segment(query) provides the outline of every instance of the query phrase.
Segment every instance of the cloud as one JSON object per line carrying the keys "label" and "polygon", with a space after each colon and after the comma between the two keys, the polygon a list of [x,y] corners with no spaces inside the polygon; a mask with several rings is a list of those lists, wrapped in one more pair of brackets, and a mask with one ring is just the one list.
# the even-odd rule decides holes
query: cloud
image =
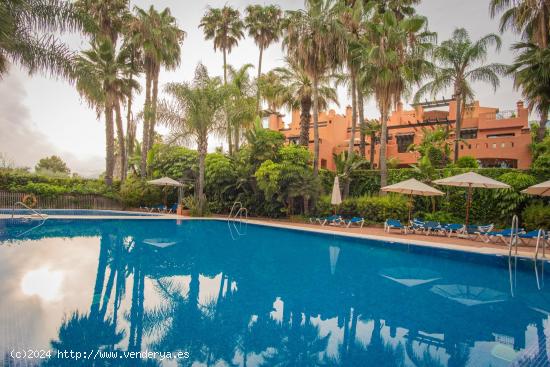
{"label": "cloud", "polygon": [[0,153],[5,155],[18,166],[33,167],[40,158],[55,154],[65,160],[72,171],[87,177],[97,177],[102,171],[105,160],[101,157],[93,157],[81,159],[71,153],[61,151],[55,147],[45,134],[39,131],[33,124],[29,108],[25,104],[26,93],[23,83],[18,73],[12,72],[0,80]]}

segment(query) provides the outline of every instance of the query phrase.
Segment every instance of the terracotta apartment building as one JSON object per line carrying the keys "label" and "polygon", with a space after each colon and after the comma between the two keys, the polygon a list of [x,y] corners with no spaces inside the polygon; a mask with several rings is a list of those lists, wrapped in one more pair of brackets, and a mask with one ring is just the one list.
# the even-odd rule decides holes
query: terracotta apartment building
{"label": "terracotta apartment building", "polygon": [[[459,156],[469,155],[475,157],[483,167],[507,167],[525,169],[531,165],[531,159],[529,147],[531,140],[528,118],[529,112],[522,102],[517,102],[516,110],[502,111],[497,108],[480,106],[478,100],[467,106],[463,114],[462,130]],[[449,144],[453,144],[456,115],[456,102],[444,99],[435,101],[414,104],[412,110],[404,110],[401,102],[388,120],[388,146],[387,156],[397,158],[400,167],[408,167],[419,159],[418,153],[407,151],[411,143],[421,143],[423,128],[434,129],[438,126],[449,128],[451,133]],[[337,114],[333,109],[319,114],[320,154],[320,166],[334,171],[335,165],[332,154],[346,151],[349,143],[351,126],[351,107],[347,107],[345,115]],[[289,143],[297,143],[300,135],[300,111],[293,111],[290,124],[285,126],[282,115],[272,114],[268,119],[268,128],[284,133]],[[313,150],[313,128],[311,123],[309,148]],[[359,132],[356,131],[355,150],[359,151]],[[379,144],[375,145],[376,165],[379,160]],[[367,136],[367,145],[371,143]],[[370,150],[367,146],[367,156]]]}

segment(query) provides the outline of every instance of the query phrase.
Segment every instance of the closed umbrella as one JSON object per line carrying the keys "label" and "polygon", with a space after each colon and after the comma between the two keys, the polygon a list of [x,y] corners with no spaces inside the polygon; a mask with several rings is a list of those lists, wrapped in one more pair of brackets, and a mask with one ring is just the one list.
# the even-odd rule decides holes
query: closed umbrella
{"label": "closed umbrella", "polygon": [[535,195],[542,196],[550,196],[550,180],[531,186],[524,190],[522,190],[522,193]]}
{"label": "closed umbrella", "polygon": [[439,196],[444,195],[444,193],[436,189],[413,178],[407,180],[381,188],[381,191],[388,192],[394,192],[409,195],[409,221],[411,220],[412,202],[412,195],[429,196]]}
{"label": "closed umbrella", "polygon": [[471,205],[472,193],[473,188],[505,189],[512,187],[512,186],[474,172],[468,172],[466,173],[442,179],[436,180],[433,182],[439,185],[441,185],[460,187],[467,187],[468,189],[467,193],[466,214],[465,224],[467,229],[469,222],[469,214]]}
{"label": "closed umbrella", "polygon": [[334,205],[340,205],[342,202],[339,180],[338,176],[335,176],[332,192],[331,199],[331,204]]}
{"label": "closed umbrella", "polygon": [[159,186],[163,186],[164,192],[164,205],[167,206],[167,195],[166,188],[169,187],[179,187],[184,186],[179,182],[171,178],[167,177],[163,177],[158,179],[147,181],[150,184]]}

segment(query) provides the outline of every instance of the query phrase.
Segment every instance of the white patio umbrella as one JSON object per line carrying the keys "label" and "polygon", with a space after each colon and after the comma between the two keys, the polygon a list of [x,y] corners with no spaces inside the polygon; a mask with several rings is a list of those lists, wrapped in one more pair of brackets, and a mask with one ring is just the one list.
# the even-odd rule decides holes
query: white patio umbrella
{"label": "white patio umbrella", "polygon": [[535,195],[542,196],[550,196],[550,180],[529,187],[526,189],[521,191],[522,193]]}
{"label": "white patio umbrella", "polygon": [[338,176],[336,174],[334,181],[331,198],[331,204],[334,205],[340,205],[342,202],[339,180]]}
{"label": "white patio umbrella", "polygon": [[181,187],[184,185],[183,184],[169,177],[163,177],[158,179],[148,181],[146,182],[153,185],[162,186],[163,186],[164,194],[164,204],[166,207],[167,203],[167,195],[166,188],[169,187]]}
{"label": "white patio umbrella", "polygon": [[468,172],[466,173],[433,181],[435,184],[442,185],[460,187],[467,187],[468,189],[467,193],[466,214],[465,225],[468,226],[469,222],[469,213],[471,205],[472,193],[473,188],[505,189],[512,187],[511,186],[488,177],[486,177],[474,172]]}
{"label": "white patio umbrella", "polygon": [[412,202],[412,195],[429,196],[440,196],[444,195],[444,193],[436,189],[413,178],[407,180],[381,188],[381,191],[388,192],[394,192],[409,195],[409,221],[411,220]]}

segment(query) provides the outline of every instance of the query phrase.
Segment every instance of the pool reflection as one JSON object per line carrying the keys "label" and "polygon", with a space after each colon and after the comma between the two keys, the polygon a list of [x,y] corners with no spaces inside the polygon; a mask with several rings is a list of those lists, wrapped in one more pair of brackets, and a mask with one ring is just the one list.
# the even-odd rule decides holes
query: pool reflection
{"label": "pool reflection", "polygon": [[[9,261],[10,251],[19,246],[27,246],[29,256],[36,256],[44,238],[97,238],[97,267],[87,306],[65,310],[65,316],[47,342],[55,351],[74,350],[189,352],[189,358],[177,360],[177,365],[238,366],[451,366],[509,365],[513,360],[526,366],[533,360],[548,361],[546,333],[550,332],[548,322],[550,293],[539,282],[544,273],[519,270],[515,273],[514,296],[510,291],[508,267],[503,258],[501,266],[468,263],[447,258],[405,252],[385,247],[372,247],[340,239],[250,226],[246,235],[233,240],[223,222],[121,221],[52,221],[14,241],[6,241],[0,249],[0,263]],[[45,365],[90,365],[87,360],[51,359]],[[135,360],[95,361],[95,365],[139,365]],[[139,364],[154,366],[173,363],[156,359],[140,359]],[[47,317],[48,304],[43,304],[43,317]]]}

